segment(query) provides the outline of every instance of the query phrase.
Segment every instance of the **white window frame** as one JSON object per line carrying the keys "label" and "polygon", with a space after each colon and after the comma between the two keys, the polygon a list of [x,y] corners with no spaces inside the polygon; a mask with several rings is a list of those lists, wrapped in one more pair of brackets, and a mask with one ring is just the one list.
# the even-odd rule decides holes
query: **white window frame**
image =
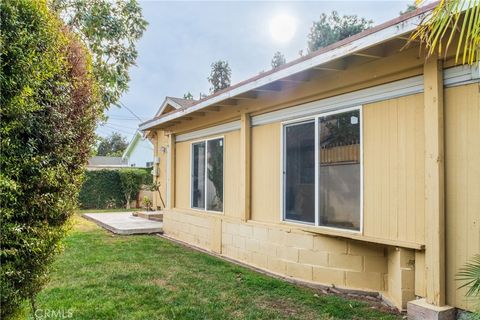
{"label": "white window frame", "polygon": [[[354,234],[363,234],[363,225],[364,217],[363,208],[364,198],[363,194],[364,186],[364,168],[363,145],[363,105],[353,107],[338,109],[336,110],[320,113],[310,116],[281,122],[280,131],[280,141],[281,145],[280,150],[280,173],[281,177],[280,182],[280,220],[290,223],[314,226],[320,229],[340,231],[342,232]],[[347,112],[359,110],[360,136],[360,226],[359,230],[354,230],[328,226],[321,226],[319,220],[319,197],[318,193],[319,189],[319,145],[318,141],[319,125],[319,118],[323,117]],[[306,123],[313,120],[315,124],[315,222],[313,223],[299,221],[286,218],[285,201],[285,181],[286,177],[285,170],[285,164],[286,158],[285,149],[286,145],[285,128],[291,125]]]}
{"label": "white window frame", "polygon": [[[208,156],[208,141],[217,140],[222,139],[223,143],[223,155],[222,160],[223,168],[222,172],[223,172],[222,178],[223,182],[222,186],[223,192],[222,192],[224,199],[225,197],[224,193],[225,189],[225,138],[222,134],[222,136],[217,136],[206,139],[200,139],[191,141],[190,146],[190,168],[189,172],[190,176],[189,193],[190,197],[189,198],[190,205],[190,209],[202,212],[206,212],[218,214],[223,214],[225,209],[225,202],[222,198],[222,211],[207,210],[207,196],[208,192],[207,187],[208,176],[207,175],[208,165],[207,160],[208,162],[207,154]],[[192,192],[193,180],[193,146],[201,142],[205,142],[205,174],[204,181],[205,189],[204,200],[204,204],[203,209],[198,207],[193,207],[193,196]]]}

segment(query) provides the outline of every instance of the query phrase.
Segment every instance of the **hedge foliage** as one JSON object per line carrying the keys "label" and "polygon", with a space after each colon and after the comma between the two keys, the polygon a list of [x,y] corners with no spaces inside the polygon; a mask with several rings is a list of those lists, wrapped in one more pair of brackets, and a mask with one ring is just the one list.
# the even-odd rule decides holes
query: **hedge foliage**
{"label": "hedge foliage", "polygon": [[45,283],[48,268],[60,246],[60,241],[66,231],[66,222],[76,206],[78,191],[82,181],[84,167],[90,154],[90,147],[94,141],[94,132],[97,118],[102,111],[98,108],[99,102],[97,87],[93,79],[90,59],[82,45],[65,27],[59,18],[49,11],[45,1],[17,0],[0,1],[0,59],[1,63],[0,80],[1,149],[0,158],[0,212],[1,270],[0,274],[1,292],[1,319],[13,316],[25,299],[32,301]]}
{"label": "hedge foliage", "polygon": [[[122,172],[134,172],[141,177],[142,184],[151,184],[152,182],[151,169],[144,169],[136,168],[134,169],[110,170],[87,171],[85,174],[86,177],[79,194],[79,204],[82,209],[102,209],[115,207],[116,208],[125,207],[126,202],[120,176]],[[132,199],[135,199],[139,191],[138,189],[137,192],[132,194]]]}
{"label": "hedge foliage", "polygon": [[102,209],[110,207],[121,207],[124,203],[124,198],[121,186],[120,178],[118,171],[110,170],[100,170],[96,171],[87,171],[85,174],[86,177],[79,194],[79,204],[82,209]]}

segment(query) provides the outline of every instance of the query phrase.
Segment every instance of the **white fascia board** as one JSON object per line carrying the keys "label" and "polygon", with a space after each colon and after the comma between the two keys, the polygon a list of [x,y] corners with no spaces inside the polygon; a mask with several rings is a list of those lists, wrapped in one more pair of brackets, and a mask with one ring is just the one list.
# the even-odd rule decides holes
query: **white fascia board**
{"label": "white fascia board", "polygon": [[405,34],[416,29],[421,22],[426,13],[423,13],[391,26],[385,28],[339,47],[305,60],[261,78],[225,92],[186,109],[180,110],[175,113],[152,121],[144,124],[139,127],[140,130],[147,130],[161,124],[207,107],[219,102],[247,92],[297,73],[313,68],[320,65],[362,50]]}
{"label": "white fascia board", "polygon": [[207,128],[194,131],[188,133],[182,134],[175,136],[175,141],[178,142],[186,141],[205,137],[209,136],[228,132],[238,130],[240,130],[241,124],[239,120]]}

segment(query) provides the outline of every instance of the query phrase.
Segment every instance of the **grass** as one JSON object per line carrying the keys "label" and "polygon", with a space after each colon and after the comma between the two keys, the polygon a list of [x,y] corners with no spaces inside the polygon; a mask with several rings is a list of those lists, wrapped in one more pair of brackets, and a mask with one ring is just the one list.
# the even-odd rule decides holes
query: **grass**
{"label": "grass", "polygon": [[116,236],[77,216],[74,228],[65,241],[65,249],[54,265],[50,283],[37,297],[38,309],[71,311],[74,319],[284,319],[399,319],[398,315],[384,313],[361,301],[347,300],[339,296],[318,294],[315,290],[298,286],[261,274],[209,255],[189,249],[154,235],[136,236]]}

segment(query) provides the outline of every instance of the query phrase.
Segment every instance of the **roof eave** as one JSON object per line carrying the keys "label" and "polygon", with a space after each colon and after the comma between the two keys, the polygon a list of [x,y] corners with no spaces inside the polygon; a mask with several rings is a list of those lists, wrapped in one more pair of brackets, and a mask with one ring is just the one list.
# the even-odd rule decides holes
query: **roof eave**
{"label": "roof eave", "polygon": [[[173,113],[159,118],[152,119],[140,124],[139,130],[143,131],[151,129],[172,120],[177,119],[188,114],[216,104],[222,101],[250,91],[303,71],[317,67],[335,60],[382,43],[395,38],[409,33],[416,29],[423,19],[426,14],[434,8],[437,3],[434,3],[418,10],[411,15],[407,14],[404,18],[400,19],[397,23],[387,22],[385,28],[381,24],[379,30],[371,32],[359,37],[354,36],[348,41],[342,41],[332,45],[332,49],[320,53],[308,58],[289,65],[276,71],[268,72],[263,76],[249,80],[226,89],[222,92],[185,109],[180,109]],[[397,21],[397,18],[391,21]]]}

